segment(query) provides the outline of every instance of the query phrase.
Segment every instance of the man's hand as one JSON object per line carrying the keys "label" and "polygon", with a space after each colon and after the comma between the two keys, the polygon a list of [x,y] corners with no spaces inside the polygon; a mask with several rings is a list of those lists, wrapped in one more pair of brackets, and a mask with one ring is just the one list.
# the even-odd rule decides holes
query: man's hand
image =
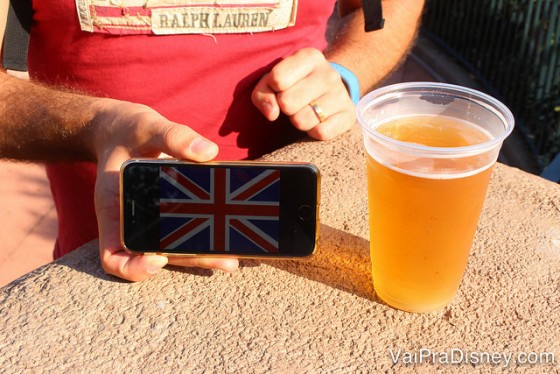
{"label": "man's hand", "polygon": [[98,161],[98,172],[95,190],[95,204],[98,222],[100,251],[102,265],[106,272],[131,281],[140,281],[152,276],[168,263],[183,266],[194,266],[232,271],[238,268],[238,259],[182,258],[171,258],[155,255],[131,255],[121,247],[120,236],[119,174],[122,163],[133,157],[158,157],[163,153],[175,158],[201,162],[211,160],[218,152],[217,145],[201,136],[186,126],[171,122],[147,106],[109,99],[98,98],[50,88],[39,84],[14,78],[0,71],[0,157],[18,160],[61,161]]}
{"label": "man's hand", "polygon": [[[319,50],[308,48],[302,49],[278,63],[269,73],[262,77],[254,89],[252,95],[252,101],[268,120],[272,121],[276,120],[281,112],[288,116],[293,125],[298,129],[306,132],[313,138],[320,140],[326,140],[331,139],[350,129],[355,122],[355,108],[343,82],[339,74],[331,66]],[[316,113],[311,104],[316,105],[324,117],[320,119],[320,113]]]}
{"label": "man's hand", "polygon": [[171,258],[155,255],[131,255],[121,247],[120,236],[119,172],[122,164],[132,157],[159,157],[162,153],[172,157],[200,162],[211,160],[218,152],[217,145],[201,136],[186,126],[171,122],[147,106],[109,99],[103,99],[55,89],[11,77],[0,70],[0,154],[0,158],[8,158],[17,160],[62,161],[98,161],[98,172],[95,190],[95,205],[98,222],[100,251],[102,265],[106,272],[131,281],[140,281],[152,276],[168,263],[181,266],[194,266],[232,271],[238,268],[238,259],[182,258]]}
{"label": "man's hand", "polygon": [[135,157],[157,157],[164,153],[172,157],[200,162],[208,161],[214,158],[218,152],[217,145],[199,135],[188,127],[171,122],[146,106],[107,99],[101,99],[95,104],[97,114],[92,124],[85,134],[85,142],[98,159],[98,172],[95,190],[95,204],[99,228],[100,255],[103,268],[106,272],[131,281],[141,281],[152,276],[168,263],[175,265],[222,269],[226,271],[235,271],[238,266],[238,259],[204,258],[169,258],[158,255],[131,255],[122,248],[120,237],[119,192],[119,173],[121,166],[127,159]]}

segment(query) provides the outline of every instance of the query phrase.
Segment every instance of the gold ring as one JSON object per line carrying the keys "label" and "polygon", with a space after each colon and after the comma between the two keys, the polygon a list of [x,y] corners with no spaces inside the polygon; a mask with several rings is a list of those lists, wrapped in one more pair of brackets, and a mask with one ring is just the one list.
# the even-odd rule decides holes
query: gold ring
{"label": "gold ring", "polygon": [[322,109],[314,102],[312,102],[309,104],[312,109],[314,112],[320,123],[324,122],[327,118],[324,113]]}

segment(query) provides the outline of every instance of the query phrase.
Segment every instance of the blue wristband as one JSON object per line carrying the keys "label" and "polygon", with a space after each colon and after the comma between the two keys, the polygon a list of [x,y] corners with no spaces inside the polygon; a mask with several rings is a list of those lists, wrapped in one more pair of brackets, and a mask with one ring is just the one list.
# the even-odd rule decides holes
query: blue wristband
{"label": "blue wristband", "polygon": [[330,62],[330,64],[340,75],[343,81],[354,104],[358,104],[360,97],[360,93],[359,82],[356,76],[348,69],[343,66],[333,62]]}

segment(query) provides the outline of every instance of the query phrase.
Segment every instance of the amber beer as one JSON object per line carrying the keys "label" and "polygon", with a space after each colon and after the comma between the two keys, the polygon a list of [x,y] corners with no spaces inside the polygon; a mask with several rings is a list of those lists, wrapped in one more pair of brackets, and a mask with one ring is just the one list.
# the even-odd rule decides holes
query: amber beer
{"label": "amber beer", "polygon": [[[460,92],[466,89],[448,85],[423,83],[420,88],[409,83],[383,89],[366,96],[358,106],[358,117],[364,130],[364,140],[367,152],[368,195],[372,270],[374,286],[379,297],[393,307],[412,312],[425,312],[438,309],[450,303],[456,294],[466,267],[490,177],[501,143],[513,125],[511,113],[502,107],[490,116],[479,114],[462,115],[462,109],[477,104],[482,112],[491,110],[486,102],[494,100],[483,95],[484,105],[472,98],[473,93],[469,90],[468,106],[464,104],[454,91],[452,100],[445,100],[448,89]],[[388,94],[397,88],[400,93],[398,100]],[[477,124],[479,118],[488,119],[491,123]],[[383,95],[388,96],[387,102],[383,102]],[[434,95],[433,101],[425,98]],[[410,91],[402,90],[412,86]]]}
{"label": "amber beer", "polygon": [[[380,297],[398,308],[414,311],[434,310],[447,304],[454,296],[459,286],[467,261],[483,203],[491,171],[491,165],[485,165],[477,170],[454,175],[434,174],[437,170],[427,170],[407,173],[407,169],[419,169],[412,159],[405,168],[399,169],[399,165],[384,165],[368,155],[368,183],[371,238],[371,255],[373,259],[373,272],[376,291]],[[489,136],[471,126],[465,126],[470,132],[462,130],[461,124],[445,117],[426,118],[421,116],[397,120],[383,125],[378,131],[403,141],[427,145],[436,143],[443,148],[478,144]],[[393,209],[384,209],[389,205]],[[438,168],[437,164],[429,167]]]}

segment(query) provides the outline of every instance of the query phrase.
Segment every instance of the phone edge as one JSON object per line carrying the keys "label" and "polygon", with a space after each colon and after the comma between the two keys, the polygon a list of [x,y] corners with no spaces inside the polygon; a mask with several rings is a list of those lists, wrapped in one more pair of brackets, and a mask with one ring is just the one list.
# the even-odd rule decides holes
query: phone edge
{"label": "phone edge", "polygon": [[[124,162],[121,166],[119,174],[120,237],[121,247],[128,253],[134,255],[159,255],[168,257],[205,258],[229,258],[252,259],[284,260],[295,259],[307,259],[314,255],[317,249],[320,232],[319,233],[320,221],[321,175],[319,168],[312,162],[294,161],[211,161],[200,163],[189,161],[170,158],[152,159],[154,158],[133,158]],[[197,164],[220,165],[245,165],[249,163],[253,164],[289,166],[292,165],[306,165],[313,169],[316,176],[316,194],[317,198],[316,202],[315,227],[315,234],[313,246],[313,250],[307,255],[303,256],[264,256],[254,255],[232,254],[194,254],[159,252],[143,252],[131,250],[125,245],[124,234],[124,216],[123,181],[124,170],[127,165],[139,162],[146,162],[156,164],[160,162],[172,162],[174,161],[180,164]]]}

